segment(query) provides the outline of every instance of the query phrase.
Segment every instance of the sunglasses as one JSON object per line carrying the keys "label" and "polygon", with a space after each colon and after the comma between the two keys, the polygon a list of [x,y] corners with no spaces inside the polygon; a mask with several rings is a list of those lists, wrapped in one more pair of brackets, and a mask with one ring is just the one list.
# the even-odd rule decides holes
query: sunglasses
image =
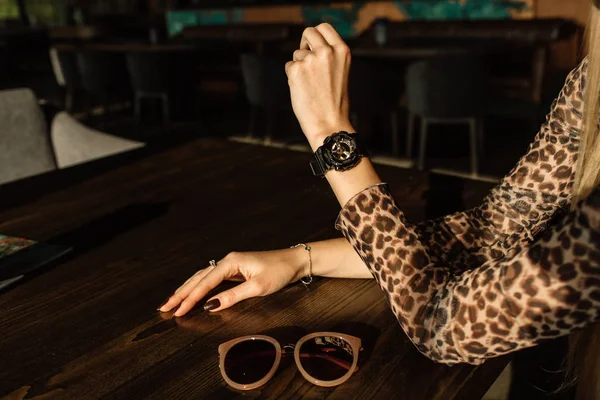
{"label": "sunglasses", "polygon": [[231,340],[220,345],[218,349],[220,359],[219,363],[222,376],[228,385],[239,390],[250,390],[255,389],[267,383],[274,375],[279,366],[282,356],[288,356],[293,354],[297,367],[306,380],[318,386],[329,387],[340,385],[349,379],[358,369],[357,365],[359,352],[363,350],[359,338],[344,334],[332,332],[318,332],[304,336],[295,344],[289,344],[282,347],[277,340],[269,336],[260,335],[246,336]]}

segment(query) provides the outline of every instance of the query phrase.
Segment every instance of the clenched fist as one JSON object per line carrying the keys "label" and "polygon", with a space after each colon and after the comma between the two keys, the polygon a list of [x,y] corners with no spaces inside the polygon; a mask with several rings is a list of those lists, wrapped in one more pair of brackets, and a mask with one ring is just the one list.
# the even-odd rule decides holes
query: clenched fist
{"label": "clenched fist", "polygon": [[313,28],[308,28],[304,31],[299,49],[294,52],[292,61],[286,63],[286,72],[289,84],[293,109],[303,131],[314,151],[322,144],[324,138],[336,132],[343,130],[353,132],[349,117],[348,78],[350,69],[351,57],[349,48],[331,25],[325,23]]}

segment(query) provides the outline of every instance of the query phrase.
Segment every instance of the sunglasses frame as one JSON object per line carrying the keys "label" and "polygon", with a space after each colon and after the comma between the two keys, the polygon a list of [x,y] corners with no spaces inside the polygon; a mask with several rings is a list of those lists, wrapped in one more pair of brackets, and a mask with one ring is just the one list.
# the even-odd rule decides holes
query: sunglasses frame
{"label": "sunglasses frame", "polygon": [[[294,357],[297,368],[306,380],[318,386],[325,387],[330,387],[337,386],[347,381],[358,369],[358,360],[360,351],[362,351],[361,339],[353,336],[336,332],[315,332],[302,337],[294,346]],[[279,367],[282,356],[282,348],[279,342],[272,337],[263,335],[250,335],[237,338],[221,344],[218,348],[219,356],[219,367],[223,378],[228,385],[239,390],[252,390],[264,385],[272,378]],[[347,373],[338,379],[330,381],[325,381],[317,379],[309,374],[303,367],[300,360],[300,349],[305,342],[316,337],[322,336],[327,336],[340,338],[350,344],[353,352],[353,361],[351,366]],[[236,383],[227,376],[225,369],[225,359],[228,351],[234,346],[242,342],[252,340],[262,340],[270,343],[275,347],[276,353],[275,360],[271,369],[263,378],[255,382],[248,384],[244,384]]]}

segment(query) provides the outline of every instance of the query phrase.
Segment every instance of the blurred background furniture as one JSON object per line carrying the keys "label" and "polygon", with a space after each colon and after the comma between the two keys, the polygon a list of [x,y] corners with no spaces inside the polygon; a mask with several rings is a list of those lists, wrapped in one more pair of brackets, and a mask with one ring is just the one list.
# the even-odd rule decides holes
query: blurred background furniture
{"label": "blurred background furniture", "polygon": [[0,43],[3,43],[6,50],[6,54],[9,72],[9,78],[8,85],[3,88],[30,88],[35,94],[37,98],[50,103],[59,104],[61,100],[60,89],[55,79],[52,66],[49,55],[49,51],[51,44],[46,31],[42,29],[36,29],[3,39],[0,31]]}
{"label": "blurred background furniture", "polygon": [[478,156],[483,147],[483,122],[482,118],[485,112],[487,77],[486,67],[482,60],[476,57],[463,56],[446,58],[438,58],[414,63],[408,69],[406,76],[406,90],[407,106],[409,113],[408,121],[407,150],[407,157],[411,154],[415,118],[419,117],[421,121],[418,169],[423,170],[425,163],[428,130],[431,124],[467,124],[469,128],[471,159],[470,164],[472,175],[478,175]]}
{"label": "blurred background furniture", "polygon": [[389,22],[386,31],[387,40],[385,46],[378,46],[375,41],[376,30],[373,25],[353,41],[353,55],[363,57],[382,59],[398,63],[402,61],[413,62],[428,58],[477,53],[486,60],[490,68],[490,98],[485,114],[494,117],[524,119],[529,125],[529,129],[537,130],[537,126],[547,110],[547,95],[553,99],[556,93],[545,94],[547,77],[552,74],[550,55],[552,45],[574,40],[577,52],[581,47],[581,28],[572,20],[553,18],[552,19],[496,20],[446,20]]}
{"label": "blurred background furniture", "polygon": [[285,52],[293,48],[297,47],[299,38],[305,28],[305,24],[293,23],[241,23],[217,25],[199,26],[192,26],[184,28],[180,36],[187,41],[192,41],[206,48],[225,45],[229,48],[233,48],[243,52],[250,52],[262,55],[268,55],[283,49]]}
{"label": "blurred background furniture", "polygon": [[53,170],[57,168],[46,126],[46,122],[35,95],[31,89],[21,89],[0,90],[0,155],[0,184]]}
{"label": "blurred background furniture", "polygon": [[82,80],[82,85],[86,92],[86,107],[88,112],[91,112],[92,101],[97,101],[103,106],[105,114],[110,112],[112,104],[128,95],[130,88],[127,71],[123,54],[118,53],[94,51],[82,51],[77,54],[77,61]]}
{"label": "blurred background furniture", "polygon": [[143,147],[145,143],[124,139],[94,130],[85,126],[65,112],[60,112],[53,120],[51,126],[51,134],[52,144],[56,161],[58,168],[64,168],[83,163],[89,161],[113,155]]}
{"label": "blurred background furniture", "polygon": [[[209,3],[194,1],[115,0],[111,1],[59,2],[19,0],[19,16],[10,10],[11,6],[0,6],[0,72],[5,59],[4,87],[31,87],[40,101],[60,105],[87,125],[128,138],[145,137],[152,141],[163,137],[190,138],[205,135],[237,137],[250,126],[250,134],[266,138],[255,142],[272,145],[294,145],[303,140],[292,117],[284,124],[284,112],[291,115],[286,85],[273,82],[262,86],[284,86],[283,91],[271,88],[265,92],[278,99],[280,104],[268,104],[264,97],[248,96],[250,86],[240,58],[242,54],[253,54],[282,64],[290,58],[306,25],[327,21],[335,26],[352,49],[353,59],[350,82],[352,117],[375,157],[389,157],[390,161],[407,168],[401,137],[405,130],[405,70],[412,62],[452,55],[477,54],[491,66],[489,101],[483,117],[487,120],[486,138],[506,163],[484,160],[482,170],[494,176],[502,174],[513,162],[507,148],[523,148],[537,129],[532,126],[511,128],[525,120],[537,123],[557,89],[548,85],[549,76],[561,85],[567,70],[573,67],[580,37],[582,18],[571,13],[548,13],[543,3],[501,2],[491,8],[463,2],[434,5],[399,2],[362,3],[350,12],[334,5],[324,4],[317,7],[297,1],[292,8],[278,4],[255,8],[258,2],[221,3],[219,11],[205,8]],[[429,154],[432,164],[441,165],[449,171],[469,157],[461,140],[455,142],[444,138],[432,143]],[[381,20],[385,22],[386,41],[377,40]],[[276,65],[272,80],[281,82],[282,68]],[[55,49],[49,69],[48,50]],[[557,54],[562,57],[561,70],[557,70]],[[508,130],[516,132],[511,139],[504,135]],[[448,15],[450,9],[461,10],[459,14]],[[183,60],[173,67],[175,57]]]}
{"label": "blurred background furniture", "polygon": [[162,112],[162,120],[165,127],[168,130],[170,123],[170,98],[169,100],[171,70],[169,66],[170,55],[164,53],[136,52],[126,54],[127,66],[131,83],[134,93],[134,112],[137,119],[141,122],[142,112],[142,99],[155,98],[161,100]]}
{"label": "blurred background furniture", "polygon": [[290,119],[291,115],[291,105],[290,94],[287,77],[285,71],[285,61],[282,59],[274,59],[252,54],[242,54],[241,59],[242,71],[246,96],[251,108],[251,114],[248,132],[249,137],[254,136],[260,111],[266,112],[266,121],[267,125],[264,137],[264,142],[268,144],[272,142],[274,132],[274,128],[279,112],[285,112]]}
{"label": "blurred background furniture", "polygon": [[76,52],[63,52],[54,47],[50,49],[50,56],[54,72],[57,82],[64,92],[64,108],[71,113],[74,111],[74,101],[78,94],[85,95],[81,76],[78,65]]}
{"label": "blurred background furniture", "polygon": [[1,184],[73,165],[142,147],[143,143],[127,140],[90,129],[79,122],[65,112],[60,112],[51,119],[51,136],[48,128],[49,122],[38,104],[38,100],[32,90],[20,88],[0,91],[0,161],[0,184]]}
{"label": "blurred background furniture", "polygon": [[374,145],[378,138],[374,137],[377,124],[382,116],[390,122],[383,131],[392,132],[392,155],[399,156],[399,139],[398,120],[399,102],[402,91],[402,79],[397,79],[398,75],[395,69],[389,67],[376,60],[353,58],[349,79],[350,113],[353,126],[365,139],[368,144]]}

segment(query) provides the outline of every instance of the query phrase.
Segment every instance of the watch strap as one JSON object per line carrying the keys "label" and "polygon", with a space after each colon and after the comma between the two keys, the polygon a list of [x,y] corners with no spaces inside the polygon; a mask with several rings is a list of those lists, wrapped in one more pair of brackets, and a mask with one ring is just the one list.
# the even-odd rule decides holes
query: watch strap
{"label": "watch strap", "polygon": [[322,160],[322,148],[319,147],[315,153],[314,152],[314,156],[310,162],[310,167],[314,176],[320,177],[324,177],[325,175],[325,171],[322,165],[321,158]]}

